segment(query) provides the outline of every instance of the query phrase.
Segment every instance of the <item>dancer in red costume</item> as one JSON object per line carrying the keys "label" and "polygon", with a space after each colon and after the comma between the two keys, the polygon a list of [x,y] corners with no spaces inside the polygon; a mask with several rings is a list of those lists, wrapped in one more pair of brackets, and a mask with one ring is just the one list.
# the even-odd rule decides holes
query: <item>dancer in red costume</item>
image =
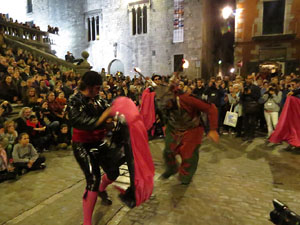
{"label": "dancer in red costume", "polygon": [[[166,166],[166,171],[162,174],[162,178],[166,179],[179,172],[179,178],[182,184],[189,184],[191,181],[193,176],[197,169],[199,157],[199,149],[204,131],[203,125],[201,124],[200,113],[203,112],[208,115],[210,131],[208,133],[208,137],[215,142],[218,142],[219,136],[216,130],[218,126],[218,114],[217,109],[214,104],[209,104],[190,95],[180,93],[180,91],[176,89],[175,81],[170,87],[161,85],[155,89],[156,95],[156,99],[158,107],[163,113],[166,126],[165,148],[163,154]],[[182,160],[181,165],[178,165],[175,155],[180,155]]]}

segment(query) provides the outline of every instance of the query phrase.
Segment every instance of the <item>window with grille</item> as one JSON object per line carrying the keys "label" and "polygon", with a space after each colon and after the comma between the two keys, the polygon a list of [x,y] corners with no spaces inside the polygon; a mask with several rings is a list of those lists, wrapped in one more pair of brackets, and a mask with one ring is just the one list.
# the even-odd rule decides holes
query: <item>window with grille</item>
{"label": "window with grille", "polygon": [[173,43],[179,43],[184,41],[184,0],[174,0],[174,7],[173,26]]}

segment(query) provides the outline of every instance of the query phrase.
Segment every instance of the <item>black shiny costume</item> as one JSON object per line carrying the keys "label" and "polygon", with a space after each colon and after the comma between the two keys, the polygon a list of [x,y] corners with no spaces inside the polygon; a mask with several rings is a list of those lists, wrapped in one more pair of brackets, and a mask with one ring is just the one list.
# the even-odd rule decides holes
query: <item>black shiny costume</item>
{"label": "black shiny costume", "polygon": [[[90,191],[98,191],[101,177],[100,165],[107,175],[108,178],[113,181],[119,176],[119,166],[113,166],[112,162],[113,162],[115,157],[108,147],[103,141],[103,137],[99,139],[92,142],[88,141],[88,142],[83,141],[79,142],[73,140],[73,149],[74,155],[81,168],[85,175],[86,179],[87,185],[86,189]],[[101,125],[100,127],[96,127],[96,123],[101,115],[109,106],[107,103],[98,96],[93,99],[89,98],[85,96],[80,92],[79,92],[69,98],[68,106],[68,110],[69,120],[73,128],[79,130],[83,130],[92,132],[95,130],[105,130],[105,125]]]}

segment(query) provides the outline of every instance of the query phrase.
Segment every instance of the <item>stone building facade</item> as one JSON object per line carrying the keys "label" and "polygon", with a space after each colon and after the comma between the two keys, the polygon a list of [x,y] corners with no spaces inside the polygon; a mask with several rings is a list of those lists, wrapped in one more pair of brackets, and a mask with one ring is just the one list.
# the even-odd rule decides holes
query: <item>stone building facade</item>
{"label": "stone building facade", "polygon": [[[134,76],[133,67],[139,67],[146,76],[150,76],[154,73],[168,75],[181,68],[182,58],[189,60],[189,67],[183,71],[190,78],[206,78],[214,74],[213,50],[214,42],[213,32],[215,12],[210,0],[83,0],[17,0],[27,3],[26,20],[38,24],[42,29],[46,29],[48,25],[59,28],[59,35],[53,35],[54,43],[53,47],[58,57],[63,58],[68,50],[72,52],[77,59],[84,49],[90,53],[89,61],[94,70],[99,71],[103,68],[110,73],[121,71],[126,75]],[[28,4],[31,4],[32,10],[28,13]]]}
{"label": "stone building facade", "polygon": [[254,72],[267,72],[268,69],[274,69],[278,70],[278,73],[289,74],[293,72],[295,73],[299,73],[300,61],[300,0],[236,0],[236,6],[235,29],[235,65],[240,74],[244,75],[253,73]]}

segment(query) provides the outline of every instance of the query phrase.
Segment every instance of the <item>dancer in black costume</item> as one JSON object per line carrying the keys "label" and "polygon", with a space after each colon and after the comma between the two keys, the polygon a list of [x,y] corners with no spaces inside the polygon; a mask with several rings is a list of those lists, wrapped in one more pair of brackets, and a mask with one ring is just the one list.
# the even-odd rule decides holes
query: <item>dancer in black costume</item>
{"label": "dancer in black costume", "polygon": [[[75,157],[85,175],[87,183],[83,198],[83,203],[84,225],[91,225],[92,219],[92,215],[98,194],[101,198],[103,204],[108,205],[112,204],[105,190],[107,185],[113,182],[119,175],[119,168],[113,165],[114,156],[109,151],[109,149],[103,141],[106,134],[106,119],[108,118],[110,111],[109,105],[98,96],[102,82],[101,77],[97,72],[89,71],[84,74],[81,79],[78,92],[71,97],[68,103],[68,110],[69,120],[73,128],[72,145]],[[100,170],[100,165],[106,174],[102,178],[102,182],[100,186],[101,175]]]}

